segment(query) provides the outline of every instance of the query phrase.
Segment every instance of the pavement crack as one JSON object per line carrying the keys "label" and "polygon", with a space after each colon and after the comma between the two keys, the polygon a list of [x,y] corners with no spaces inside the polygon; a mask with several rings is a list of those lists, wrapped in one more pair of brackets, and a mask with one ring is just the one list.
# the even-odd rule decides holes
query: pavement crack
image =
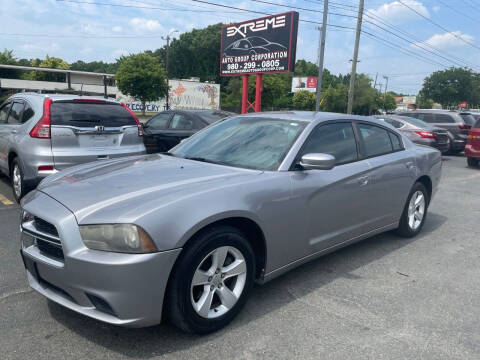
{"label": "pavement crack", "polygon": [[20,289],[20,290],[9,292],[8,292],[4,294],[0,295],[0,301],[6,300],[8,298],[12,296],[29,293],[33,292],[33,289]]}

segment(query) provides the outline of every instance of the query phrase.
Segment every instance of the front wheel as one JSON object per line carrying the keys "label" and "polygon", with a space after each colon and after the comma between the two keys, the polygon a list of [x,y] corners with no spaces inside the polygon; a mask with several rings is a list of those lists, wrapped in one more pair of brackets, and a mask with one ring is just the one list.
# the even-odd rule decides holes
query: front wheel
{"label": "front wheel", "polygon": [[246,301],[254,281],[255,268],[253,251],[245,236],[238,229],[228,226],[218,226],[203,232],[193,240],[191,244],[185,248],[174,268],[167,291],[166,314],[172,323],[184,331],[201,334],[213,332],[227,325],[240,311]]}
{"label": "front wheel", "polygon": [[421,230],[424,224],[426,218],[429,202],[429,195],[424,185],[417,181],[412,188],[404,208],[400,221],[399,226],[396,231],[398,234],[404,237],[409,238],[416,236]]}

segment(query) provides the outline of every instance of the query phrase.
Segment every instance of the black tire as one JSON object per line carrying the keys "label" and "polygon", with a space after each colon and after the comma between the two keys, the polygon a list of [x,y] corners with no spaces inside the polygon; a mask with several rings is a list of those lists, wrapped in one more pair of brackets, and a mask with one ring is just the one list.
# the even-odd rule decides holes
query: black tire
{"label": "black tire", "polygon": [[[166,298],[165,315],[172,324],[184,331],[192,333],[205,334],[219,330],[231,322],[244,306],[246,302],[254,282],[255,266],[255,258],[251,247],[244,234],[237,229],[229,226],[222,225],[209,228],[197,235],[182,252],[174,267],[167,289]],[[199,315],[194,308],[191,299],[191,285],[196,269],[213,250],[225,246],[230,246],[239,251],[244,256],[246,267],[246,277],[244,287],[234,306],[224,314],[215,318],[206,318]]]}
{"label": "black tire", "polygon": [[[20,201],[25,195],[28,191],[28,189],[25,183],[24,179],[24,175],[22,167],[18,158],[17,157],[13,159],[13,160],[10,167],[10,178],[12,186],[12,190],[15,200],[16,200],[18,204]],[[18,193],[16,189],[15,182],[14,177],[20,181],[20,182],[18,189]],[[16,171],[18,171],[19,177],[18,179],[16,176]]]}
{"label": "black tire", "polygon": [[[400,221],[399,226],[396,230],[396,233],[401,236],[407,238],[411,238],[417,235],[421,230],[425,222],[427,216],[429,203],[430,199],[426,188],[421,182],[416,182],[413,186],[410,192],[405,205]],[[418,227],[412,228],[409,224],[409,208],[410,202],[413,196],[418,191],[422,192],[425,200],[425,205],[423,217]]]}
{"label": "black tire", "polygon": [[479,163],[479,160],[475,158],[468,157],[467,159],[467,163],[469,167],[477,167]]}

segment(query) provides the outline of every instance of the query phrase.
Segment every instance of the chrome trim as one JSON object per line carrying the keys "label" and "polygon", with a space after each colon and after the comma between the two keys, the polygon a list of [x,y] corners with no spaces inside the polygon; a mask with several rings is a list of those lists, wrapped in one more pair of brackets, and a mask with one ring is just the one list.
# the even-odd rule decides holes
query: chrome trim
{"label": "chrome trim", "polygon": [[30,235],[38,238],[45,241],[54,243],[61,246],[61,242],[60,238],[46,233],[39,230],[34,226],[33,221],[29,221],[31,222],[26,222],[22,224],[22,231],[24,231]]}

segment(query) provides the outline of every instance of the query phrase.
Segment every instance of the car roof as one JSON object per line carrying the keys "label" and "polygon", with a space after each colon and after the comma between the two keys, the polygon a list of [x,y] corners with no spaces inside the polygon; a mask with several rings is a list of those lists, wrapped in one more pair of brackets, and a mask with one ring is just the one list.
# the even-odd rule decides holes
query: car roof
{"label": "car roof", "polygon": [[22,92],[14,94],[10,97],[11,99],[20,98],[24,98],[33,96],[37,97],[46,98],[52,99],[54,101],[63,100],[86,99],[90,99],[106,101],[120,103],[116,99],[112,98],[106,98],[102,96],[88,96],[69,94],[42,94],[31,92]]}
{"label": "car roof", "polygon": [[378,120],[373,117],[362,116],[358,115],[351,115],[340,113],[323,112],[303,111],[275,111],[271,112],[250,113],[241,115],[238,116],[247,117],[256,117],[276,119],[295,120],[300,121],[311,122],[316,121],[341,120],[363,120],[376,122]]}

